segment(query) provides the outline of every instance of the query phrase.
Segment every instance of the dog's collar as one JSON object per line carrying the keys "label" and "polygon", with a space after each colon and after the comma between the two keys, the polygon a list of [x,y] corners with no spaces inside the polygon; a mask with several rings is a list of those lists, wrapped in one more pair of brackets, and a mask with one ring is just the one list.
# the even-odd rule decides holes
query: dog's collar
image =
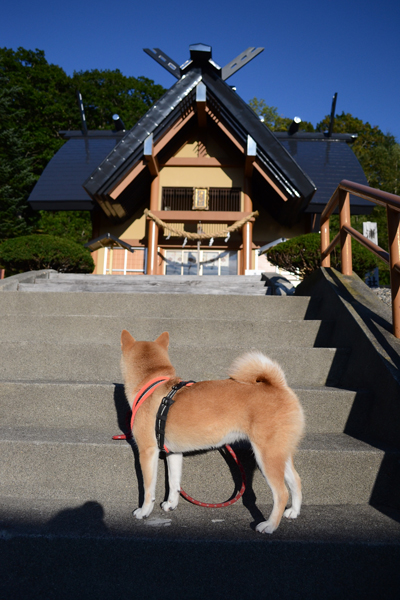
{"label": "dog's collar", "polygon": [[159,386],[170,379],[170,377],[158,377],[150,381],[138,391],[132,406],[131,429],[132,430],[133,425],[136,414],[138,410],[143,403],[155,390]]}

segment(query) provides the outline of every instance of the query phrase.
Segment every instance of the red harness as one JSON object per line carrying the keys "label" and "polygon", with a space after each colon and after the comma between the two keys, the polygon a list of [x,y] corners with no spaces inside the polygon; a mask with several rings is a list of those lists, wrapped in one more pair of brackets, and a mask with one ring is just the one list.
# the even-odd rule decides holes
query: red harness
{"label": "red harness", "polygon": [[[135,417],[138,410],[147,398],[162,384],[169,380],[171,377],[160,377],[152,380],[140,389],[136,396],[132,406],[132,416],[130,422],[130,433],[113,436],[112,440],[127,440],[132,439],[132,430]],[[180,493],[185,499],[194,504],[200,506],[214,508],[219,508],[231,505],[238,501],[245,491],[246,477],[243,467],[239,461],[231,446],[226,445],[227,450],[232,456],[241,472],[242,480],[242,487],[232,499],[222,503],[206,503],[198,501],[194,499],[181,489]],[[169,452],[165,445],[163,445],[165,452]],[[194,382],[187,382],[187,385],[193,385]],[[167,398],[166,396],[163,400]]]}

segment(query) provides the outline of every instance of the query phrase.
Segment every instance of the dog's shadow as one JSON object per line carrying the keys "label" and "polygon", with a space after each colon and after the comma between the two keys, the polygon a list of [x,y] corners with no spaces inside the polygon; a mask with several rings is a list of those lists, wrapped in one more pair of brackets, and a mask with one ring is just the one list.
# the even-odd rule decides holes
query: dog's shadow
{"label": "dog's shadow", "polygon": [[134,440],[131,436],[131,426],[130,428],[132,412],[130,405],[126,397],[123,384],[114,383],[114,401],[117,418],[117,424],[120,430],[126,436],[126,443],[130,444],[134,459],[134,464],[138,485],[138,506],[142,505],[144,501],[144,486],[142,472],[140,467],[139,454],[137,447]]}
{"label": "dog's shadow", "polygon": [[[254,474],[257,467],[252,450],[249,443],[244,442],[232,444],[232,448],[244,470],[246,482],[245,489],[241,499],[244,507],[248,510],[254,521],[251,526],[254,530],[257,524],[265,520],[263,515],[256,504],[256,497],[253,487]],[[134,458],[135,472],[137,477],[139,497],[137,506],[141,506],[144,500],[144,487],[143,478],[140,466],[139,455],[136,445],[133,439],[128,438],[130,434],[131,409],[129,403],[126,398],[123,384],[114,384],[114,402],[116,411],[118,427],[123,434],[127,435],[127,441],[131,447]],[[242,477],[241,472],[234,459],[225,447],[221,447],[219,451],[224,459],[227,466],[230,470],[234,485],[234,489],[232,494],[226,501],[228,502],[234,498],[242,486]],[[163,455],[165,479],[165,488],[164,502],[168,496],[168,478],[166,462],[166,457]],[[190,453],[191,454],[202,454],[209,451]]]}
{"label": "dog's shadow", "polygon": [[[231,445],[238,460],[242,466],[245,474],[245,490],[242,497],[242,503],[255,521],[250,525],[254,530],[257,524],[265,520],[263,515],[256,504],[256,495],[253,488],[254,473],[258,467],[257,467],[253,452],[248,442],[240,442]],[[232,497],[234,497],[242,484],[242,478],[240,470],[234,459],[224,446],[220,451],[224,458],[231,472],[235,485],[235,490]]]}

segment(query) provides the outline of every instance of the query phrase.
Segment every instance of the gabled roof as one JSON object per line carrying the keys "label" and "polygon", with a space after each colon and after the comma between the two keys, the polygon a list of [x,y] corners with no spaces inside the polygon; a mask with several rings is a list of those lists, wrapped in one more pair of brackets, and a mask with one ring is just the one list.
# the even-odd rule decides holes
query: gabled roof
{"label": "gabled roof", "polygon": [[[221,70],[208,56],[209,46],[206,53],[199,45],[192,52],[192,60],[181,68],[182,76],[117,145],[93,172],[84,183],[84,187],[90,196],[98,201],[107,213],[116,217],[127,216],[128,207],[122,195],[121,201],[117,198],[125,188],[123,181],[135,168],[135,181],[144,166],[144,142],[152,135],[154,146],[179,121],[194,115],[198,110],[196,98],[206,104],[209,122],[225,127],[242,151],[244,160],[248,151],[249,139],[252,144],[259,172],[272,179],[275,192],[282,197],[277,202],[286,202],[286,213],[290,213],[290,219],[296,219],[309,203],[316,189],[314,183],[251,109],[221,77]],[[283,220],[287,220],[284,214],[281,210]]]}
{"label": "gabled roof", "polygon": [[[182,125],[179,135],[186,135],[189,128],[198,123],[200,108],[210,130],[229,137],[229,144],[235,143],[237,157],[242,156],[244,165],[251,158],[253,185],[254,204],[264,204],[279,221],[290,224],[296,220],[302,212],[320,212],[343,177],[365,185],[366,179],[358,160],[348,145],[355,137],[347,134],[335,134],[328,140],[326,134],[299,132],[292,134],[271,132],[250,108],[224,80],[233,72],[263,49],[250,48],[222,69],[211,59],[211,47],[198,44],[191,47],[191,59],[180,67],[175,66],[174,74],[178,80],[129,132],[89,131],[86,136],[79,131],[61,132],[68,141],[49,162],[28,200],[34,209],[57,210],[91,210],[97,202],[109,216],[119,220],[124,219],[148,199],[151,176],[145,157],[145,146],[150,144],[156,152],[160,151],[164,160],[170,146],[166,143]],[[352,199],[353,212],[368,212],[369,204],[360,199]],[[167,57],[161,52],[160,64],[164,64]],[[134,195],[128,182],[134,181]]]}
{"label": "gabled roof", "polygon": [[[280,142],[297,162],[310,176],[317,186],[317,190],[305,212],[321,213],[342,179],[347,179],[364,185],[368,185],[367,179],[359,162],[349,144],[358,136],[349,134],[334,134],[330,137],[323,133],[299,132],[293,135],[284,132],[274,133]],[[364,214],[370,212],[374,206],[370,202],[355,196],[351,196],[352,214]]]}
{"label": "gabled roof", "polygon": [[29,197],[29,202],[34,210],[92,210],[95,204],[82,186],[83,182],[115,146],[123,135],[110,131],[89,131],[87,136],[83,136],[81,131],[59,132],[69,139],[52,158],[44,170],[40,178]]}
{"label": "gabled roof", "polygon": [[200,69],[195,69],[175,83],[162,97],[137,123],[123,138],[108,155],[97,167],[84,183],[84,187],[92,197],[109,193],[115,185],[137,162],[143,158],[143,143],[153,133],[155,141],[160,138],[186,109],[188,105],[193,103],[195,97],[194,92],[197,85],[201,80],[201,73]]}

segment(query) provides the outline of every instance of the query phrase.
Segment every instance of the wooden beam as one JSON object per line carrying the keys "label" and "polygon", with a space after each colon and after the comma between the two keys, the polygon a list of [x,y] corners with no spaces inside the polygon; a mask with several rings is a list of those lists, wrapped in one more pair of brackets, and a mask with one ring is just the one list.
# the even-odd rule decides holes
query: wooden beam
{"label": "wooden beam", "polygon": [[262,176],[269,184],[278,194],[285,202],[289,199],[288,198],[284,193],[276,184],[271,178],[271,177],[267,175],[263,167],[259,164],[258,160],[254,161],[253,166]]}
{"label": "wooden beam", "polygon": [[252,174],[253,168],[254,163],[256,159],[257,149],[257,145],[254,139],[249,135],[247,137],[247,152],[245,162],[245,177],[249,178]]}
{"label": "wooden beam", "polygon": [[142,158],[132,167],[131,171],[124,175],[124,176],[116,186],[110,193],[109,196],[115,200],[126,188],[146,167],[147,165],[146,161]]}
{"label": "wooden beam", "polygon": [[207,105],[206,110],[207,114],[209,115],[214,122],[225,134],[232,143],[239,149],[241,153],[245,154],[246,149],[241,145],[233,134],[218,118],[211,110]]}
{"label": "wooden beam", "polygon": [[150,134],[144,142],[144,157],[150,172],[153,177],[158,177],[159,171],[158,162],[154,151],[153,134]]}
{"label": "wooden beam", "polygon": [[169,130],[165,133],[163,137],[158,140],[155,144],[155,155],[157,155],[171,140],[187,123],[190,119],[194,116],[195,112],[192,106],[189,111],[183,115],[180,119],[173,124]]}
{"label": "wooden beam", "polygon": [[[141,158],[132,168],[130,172],[124,175],[122,179],[118,182],[109,194],[111,198],[116,199],[140,173],[147,165],[145,158]],[[192,108],[179,119],[166,133],[163,137],[154,144],[154,156],[156,156],[164,147],[193,116],[195,113],[193,108]]]}
{"label": "wooden beam", "polygon": [[197,110],[198,124],[200,128],[204,128],[207,124],[206,109],[206,87],[202,81],[196,86],[196,100]]}

